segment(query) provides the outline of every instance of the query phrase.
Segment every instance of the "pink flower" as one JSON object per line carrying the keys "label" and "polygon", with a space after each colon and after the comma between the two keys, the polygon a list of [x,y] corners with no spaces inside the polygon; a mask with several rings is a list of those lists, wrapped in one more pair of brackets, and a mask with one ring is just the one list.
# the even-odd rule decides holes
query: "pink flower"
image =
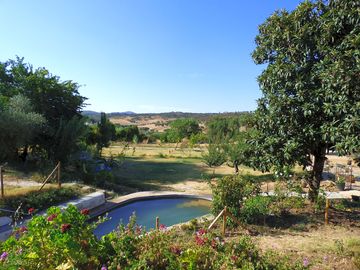
{"label": "pink flower", "polygon": [[136,225],[135,232],[137,234],[141,234],[142,230],[142,226],[140,226]]}
{"label": "pink flower", "polygon": [[205,244],[207,240],[207,238],[203,238],[198,235],[195,236],[195,241],[197,245],[201,246]]}
{"label": "pink flower", "polygon": [[231,260],[236,261],[237,261],[238,257],[236,255],[232,255],[231,258]]}
{"label": "pink flower", "polygon": [[162,230],[166,230],[167,228],[164,224],[160,224],[159,229]]}
{"label": "pink flower", "polygon": [[69,224],[62,224],[61,227],[61,232],[64,233],[70,229],[71,227],[71,225]]}
{"label": "pink flower", "polygon": [[104,264],[101,268],[101,270],[108,270],[108,269]]}
{"label": "pink flower", "polygon": [[82,209],[80,213],[83,215],[89,215],[90,211],[89,209],[85,208],[86,209]]}
{"label": "pink flower", "polygon": [[50,214],[52,215],[48,216],[47,221],[51,222],[52,221],[58,216],[55,214]]}
{"label": "pink flower", "polygon": [[198,230],[200,231],[197,232],[197,235],[203,236],[202,235],[206,234],[206,230],[202,228]]}
{"label": "pink flower", "polygon": [[0,257],[0,261],[5,261],[8,256],[8,253],[7,252],[3,252]]}
{"label": "pink flower", "polygon": [[306,267],[308,267],[310,263],[309,264],[309,259],[308,258],[304,258],[303,262],[303,266]]}
{"label": "pink flower", "polygon": [[35,209],[31,207],[31,208],[28,209],[28,214],[31,215],[32,215],[35,210]]}

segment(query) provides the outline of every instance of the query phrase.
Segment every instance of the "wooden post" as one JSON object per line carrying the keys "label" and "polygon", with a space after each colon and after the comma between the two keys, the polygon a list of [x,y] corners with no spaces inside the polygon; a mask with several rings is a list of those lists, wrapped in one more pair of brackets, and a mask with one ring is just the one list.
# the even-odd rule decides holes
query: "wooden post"
{"label": "wooden post", "polygon": [[159,230],[159,217],[156,217],[156,230]]}
{"label": "wooden post", "polygon": [[3,176],[3,168],[4,167],[0,166],[0,177],[1,193],[1,198],[4,198],[4,191]]}
{"label": "wooden post", "polygon": [[60,190],[61,186],[61,163],[59,160],[57,167],[57,175],[58,187]]}
{"label": "wooden post", "polygon": [[223,237],[225,237],[226,227],[226,220],[227,212],[227,208],[225,205],[223,216],[223,220],[222,233]]}
{"label": "wooden post", "polygon": [[328,211],[329,213],[330,202],[328,198],[326,200],[325,215],[325,225],[328,225],[329,221],[329,215]]}

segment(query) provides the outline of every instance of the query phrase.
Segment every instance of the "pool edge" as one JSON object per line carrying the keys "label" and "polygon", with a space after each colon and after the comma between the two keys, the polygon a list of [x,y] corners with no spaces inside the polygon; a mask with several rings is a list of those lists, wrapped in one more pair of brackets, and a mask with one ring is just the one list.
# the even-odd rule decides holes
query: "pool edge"
{"label": "pool edge", "polygon": [[98,207],[99,208],[92,210],[90,216],[92,220],[99,216],[103,215],[108,212],[116,208],[127,204],[135,201],[139,201],[143,200],[161,198],[186,198],[203,199],[208,201],[212,201],[212,195],[203,195],[187,193],[176,192],[166,191],[145,191],[139,192],[132,193],[122,196],[120,196],[108,201],[102,206]]}

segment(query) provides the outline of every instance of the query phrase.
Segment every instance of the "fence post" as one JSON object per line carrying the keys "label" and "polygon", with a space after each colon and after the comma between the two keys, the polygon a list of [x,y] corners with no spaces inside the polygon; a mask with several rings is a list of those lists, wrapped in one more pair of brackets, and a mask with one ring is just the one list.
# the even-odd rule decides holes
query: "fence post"
{"label": "fence post", "polygon": [[226,227],[226,222],[227,212],[227,208],[225,205],[223,216],[223,220],[222,233],[223,237],[225,237]]}
{"label": "fence post", "polygon": [[159,217],[156,217],[156,230],[159,230]]}
{"label": "fence post", "polygon": [[61,188],[61,163],[59,160],[57,167],[57,176],[58,184],[58,188]]}
{"label": "fence post", "polygon": [[4,191],[3,176],[3,168],[4,167],[0,166],[0,177],[1,193],[1,198],[4,198]]}
{"label": "fence post", "polygon": [[329,218],[329,211],[330,203],[328,198],[326,199],[325,214],[325,224],[328,225],[329,221],[328,216]]}

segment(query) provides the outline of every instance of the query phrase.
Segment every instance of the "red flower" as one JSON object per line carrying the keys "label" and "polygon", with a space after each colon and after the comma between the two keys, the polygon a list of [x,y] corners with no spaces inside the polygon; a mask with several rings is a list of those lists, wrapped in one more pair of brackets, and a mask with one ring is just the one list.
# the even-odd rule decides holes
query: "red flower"
{"label": "red flower", "polygon": [[142,232],[142,226],[136,225],[135,232],[137,234],[141,234]]}
{"label": "red flower", "polygon": [[52,221],[58,216],[55,214],[50,214],[52,215],[48,216],[47,221],[51,222]]}
{"label": "red flower", "polygon": [[166,230],[167,229],[166,225],[162,224],[160,224],[159,229],[162,230]]}
{"label": "red flower", "polygon": [[19,233],[23,233],[27,231],[27,227],[23,226],[21,226],[18,231]]}
{"label": "red flower", "polygon": [[32,213],[36,210],[35,209],[31,207],[31,208],[28,209],[28,213],[29,215],[34,214]]}
{"label": "red flower", "polygon": [[197,235],[203,236],[202,235],[206,234],[206,230],[202,228],[198,230],[200,231],[197,232]]}
{"label": "red flower", "polygon": [[207,240],[207,238],[203,238],[197,235],[195,237],[195,241],[197,245],[201,246],[205,244]]}
{"label": "red flower", "polygon": [[89,209],[85,208],[86,209],[82,209],[80,213],[83,215],[89,215],[90,211]]}
{"label": "red flower", "polygon": [[216,249],[217,247],[217,243],[215,239],[214,238],[211,242],[211,244],[212,248]]}
{"label": "red flower", "polygon": [[171,252],[176,255],[180,255],[181,253],[181,248],[177,245],[173,245],[175,246],[171,246],[170,249]]}
{"label": "red flower", "polygon": [[71,227],[71,225],[66,223],[67,224],[62,224],[61,227],[61,232],[64,233],[70,229]]}

